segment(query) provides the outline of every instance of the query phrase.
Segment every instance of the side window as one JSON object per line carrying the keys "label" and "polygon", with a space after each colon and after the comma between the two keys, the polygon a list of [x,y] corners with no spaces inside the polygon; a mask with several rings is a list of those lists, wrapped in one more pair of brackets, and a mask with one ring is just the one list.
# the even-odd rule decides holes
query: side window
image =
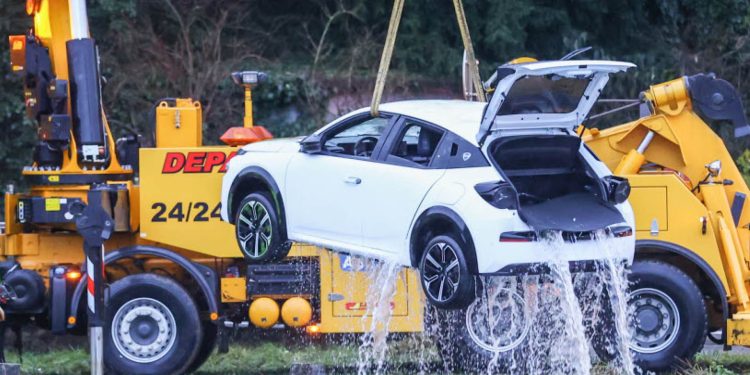
{"label": "side window", "polygon": [[405,124],[390,153],[389,158],[397,157],[397,158],[426,167],[430,164],[437,148],[439,142],[443,135],[442,131],[408,120],[406,120]]}
{"label": "side window", "polygon": [[375,118],[366,118],[348,125],[333,130],[325,136],[324,150],[334,154],[348,155],[369,158],[372,154],[376,145],[380,139],[388,125],[389,119],[381,117]]}

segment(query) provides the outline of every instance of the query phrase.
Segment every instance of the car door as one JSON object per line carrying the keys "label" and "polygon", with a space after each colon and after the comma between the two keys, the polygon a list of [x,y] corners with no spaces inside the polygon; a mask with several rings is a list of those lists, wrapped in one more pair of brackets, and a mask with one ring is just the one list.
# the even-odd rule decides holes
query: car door
{"label": "car door", "polygon": [[444,173],[445,169],[437,169],[432,167],[433,158],[437,149],[445,134],[444,130],[436,126],[410,118],[402,117],[395,125],[381,151],[379,157],[379,162],[359,174],[363,180],[362,191],[370,198],[362,201],[362,213],[364,246],[383,252],[386,257],[401,258],[408,242],[408,233],[415,214],[426,194]]}
{"label": "car door", "polygon": [[328,128],[321,135],[322,151],[312,154],[301,152],[293,157],[287,169],[284,198],[290,239],[304,241],[349,250],[362,244],[362,213],[360,207],[362,180],[359,173],[373,167],[373,155],[381,146],[393,117],[388,115],[373,118],[368,114],[344,120],[341,123]]}

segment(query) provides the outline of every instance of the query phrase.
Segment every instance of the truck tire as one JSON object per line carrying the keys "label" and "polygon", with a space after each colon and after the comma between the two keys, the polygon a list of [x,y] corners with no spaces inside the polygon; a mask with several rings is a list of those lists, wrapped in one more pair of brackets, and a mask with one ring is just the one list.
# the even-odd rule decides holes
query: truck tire
{"label": "truck tire", "polygon": [[235,234],[238,245],[246,260],[250,263],[269,263],[281,260],[286,257],[291,247],[286,238],[282,238],[280,217],[272,200],[266,193],[256,192],[245,197],[238,206],[235,219]]}
{"label": "truck tire", "polygon": [[180,284],[170,278],[153,274],[135,274],[117,281],[111,285],[106,307],[107,321],[104,332],[104,359],[106,367],[113,373],[126,374],[183,374],[194,361],[200,349],[203,337],[203,330],[195,302]]}
{"label": "truck tire", "polygon": [[216,347],[218,335],[218,326],[210,321],[204,321],[202,325],[203,327],[203,339],[197,354],[191,365],[189,367],[187,372],[192,373],[198,370],[210,357]]}
{"label": "truck tire", "polygon": [[[703,347],[707,333],[707,313],[701,291],[692,279],[677,267],[658,261],[647,260],[634,262],[629,278],[631,283],[627,309],[631,312],[631,341],[630,346],[636,366],[645,371],[661,372],[676,368],[681,364],[691,360]],[[604,360],[612,360],[611,348],[603,344],[601,340],[593,340],[592,344],[599,357]],[[604,332],[615,332],[609,324],[598,329]]]}

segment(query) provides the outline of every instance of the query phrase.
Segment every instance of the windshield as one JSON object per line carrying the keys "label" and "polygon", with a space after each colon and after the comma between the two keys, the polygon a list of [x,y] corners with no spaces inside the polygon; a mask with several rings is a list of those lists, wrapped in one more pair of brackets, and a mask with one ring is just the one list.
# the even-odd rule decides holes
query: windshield
{"label": "windshield", "polygon": [[584,93],[590,82],[590,78],[573,78],[565,77],[555,74],[550,74],[539,76],[523,76],[513,83],[497,115],[508,115],[532,113],[569,113],[574,111],[578,106]]}

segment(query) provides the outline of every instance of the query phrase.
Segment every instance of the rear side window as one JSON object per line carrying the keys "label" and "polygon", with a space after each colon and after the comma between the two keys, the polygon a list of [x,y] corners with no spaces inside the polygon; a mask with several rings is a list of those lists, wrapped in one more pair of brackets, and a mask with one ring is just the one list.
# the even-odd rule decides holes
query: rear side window
{"label": "rear side window", "polygon": [[457,168],[485,167],[490,165],[479,148],[475,145],[454,133],[447,132],[436,153],[431,167],[444,169]]}
{"label": "rear side window", "polygon": [[432,161],[444,132],[412,121],[407,120],[399,136],[394,144],[390,153],[389,158],[393,161],[394,157],[409,164],[425,167],[429,166]]}

